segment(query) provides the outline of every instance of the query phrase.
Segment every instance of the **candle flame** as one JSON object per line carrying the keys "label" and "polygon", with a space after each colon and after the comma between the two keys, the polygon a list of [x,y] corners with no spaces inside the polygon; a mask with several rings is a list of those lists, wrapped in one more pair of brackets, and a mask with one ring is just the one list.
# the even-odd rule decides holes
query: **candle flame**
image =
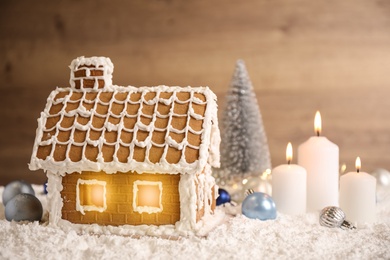
{"label": "candle flame", "polygon": [[291,143],[289,142],[286,149],[286,159],[288,164],[290,164],[292,160],[293,152]]}
{"label": "candle flame", "polygon": [[356,160],[355,164],[357,172],[359,173],[359,172],[361,168],[361,162],[360,157],[357,157]]}
{"label": "candle flame", "polygon": [[318,136],[320,135],[322,127],[321,115],[319,111],[317,111],[315,116],[314,125],[315,132],[317,135]]}

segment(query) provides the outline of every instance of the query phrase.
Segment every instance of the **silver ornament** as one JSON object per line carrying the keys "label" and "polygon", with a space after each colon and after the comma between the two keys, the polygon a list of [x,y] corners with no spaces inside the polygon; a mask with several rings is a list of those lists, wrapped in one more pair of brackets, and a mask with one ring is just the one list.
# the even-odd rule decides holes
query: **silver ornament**
{"label": "silver ornament", "polygon": [[5,209],[5,218],[9,221],[40,221],[42,217],[43,209],[41,202],[34,195],[26,193],[22,193],[15,196],[6,204]]}
{"label": "silver ornament", "polygon": [[31,184],[21,180],[17,180],[7,184],[4,189],[2,196],[2,201],[4,206],[6,206],[7,202],[11,200],[14,197],[19,194],[26,193],[30,194],[35,195],[35,193],[31,185]]}
{"label": "silver ornament", "polygon": [[321,211],[319,219],[320,225],[332,228],[337,227],[339,227],[343,229],[355,229],[356,227],[352,225],[349,221],[345,220],[345,214],[340,207],[330,206],[326,207]]}
{"label": "silver ornament", "polygon": [[254,193],[254,190],[252,189],[248,189],[245,191],[245,195],[246,197],[249,196],[249,195]]}
{"label": "silver ornament", "polygon": [[372,175],[376,178],[377,182],[377,186],[380,187],[378,186],[386,187],[390,187],[390,172],[385,169],[381,168],[377,168],[379,169],[375,169],[371,174]]}

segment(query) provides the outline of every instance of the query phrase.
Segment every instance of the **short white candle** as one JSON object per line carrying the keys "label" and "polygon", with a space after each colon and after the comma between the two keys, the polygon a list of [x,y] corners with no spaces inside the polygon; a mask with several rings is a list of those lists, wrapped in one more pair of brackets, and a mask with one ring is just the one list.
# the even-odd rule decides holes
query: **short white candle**
{"label": "short white candle", "polygon": [[344,211],[346,215],[346,219],[356,224],[371,223],[375,221],[376,217],[376,179],[371,175],[367,173],[360,171],[361,166],[361,162],[359,157],[357,157],[356,162],[356,172],[350,172],[345,174],[341,176],[340,181],[340,208]]}
{"label": "short white candle", "polygon": [[306,212],[306,170],[302,167],[295,164],[291,164],[292,158],[292,146],[290,142],[287,146],[286,153],[287,164],[285,164],[275,167],[272,172],[272,196],[276,206],[277,210],[282,213],[294,215],[301,214]]}
{"label": "short white candle", "polygon": [[330,206],[338,206],[339,198],[338,199],[339,177],[339,150],[338,146],[327,139],[326,137],[320,136],[322,123],[320,113],[317,111],[315,118],[315,129],[316,135],[310,138],[299,146],[298,151],[298,164],[306,169],[307,173],[307,211],[316,211],[321,210],[325,207]]}

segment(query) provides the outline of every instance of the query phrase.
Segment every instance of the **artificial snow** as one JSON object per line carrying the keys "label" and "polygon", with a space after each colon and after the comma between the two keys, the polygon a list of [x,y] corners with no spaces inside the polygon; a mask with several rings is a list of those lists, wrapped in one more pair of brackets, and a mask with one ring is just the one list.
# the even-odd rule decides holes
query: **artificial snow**
{"label": "artificial snow", "polygon": [[[178,240],[172,240],[155,237],[129,237],[108,235],[79,234],[74,231],[66,232],[58,228],[47,225],[47,221],[28,223],[7,222],[4,216],[4,206],[0,202],[0,259],[328,259],[390,259],[390,187],[381,187],[377,195],[377,223],[362,226],[356,230],[344,230],[337,228],[329,228],[320,226],[318,222],[318,213],[309,213],[297,216],[278,215],[277,220],[263,221],[249,219],[242,215],[227,217],[226,221],[210,232],[206,238],[192,237],[183,237]],[[46,206],[46,197],[43,193],[43,186],[33,185],[38,197],[42,202],[44,210]],[[0,196],[4,188],[0,187]]]}

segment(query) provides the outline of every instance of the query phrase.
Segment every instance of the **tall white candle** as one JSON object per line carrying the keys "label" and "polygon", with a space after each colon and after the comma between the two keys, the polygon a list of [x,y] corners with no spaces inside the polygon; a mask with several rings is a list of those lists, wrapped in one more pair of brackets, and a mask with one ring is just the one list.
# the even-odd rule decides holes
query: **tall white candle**
{"label": "tall white candle", "polygon": [[356,160],[356,172],[350,172],[343,175],[340,179],[340,208],[344,211],[346,215],[346,219],[356,224],[369,223],[375,222],[376,216],[376,179],[371,175],[364,172],[360,172],[361,164],[359,156]]}
{"label": "tall white candle", "polygon": [[300,145],[298,149],[298,164],[305,168],[307,172],[307,211],[317,211],[322,209],[327,206],[338,206],[339,168],[339,150],[338,146],[327,139],[326,137],[320,136],[322,123],[320,113],[317,111],[314,121],[316,136],[311,137],[305,142]]}
{"label": "tall white candle", "polygon": [[292,158],[292,146],[290,142],[287,146],[286,153],[287,164],[285,164],[275,167],[272,172],[272,196],[276,206],[277,210],[282,213],[294,215],[301,214],[306,212],[306,170],[302,167],[295,164],[291,164]]}

